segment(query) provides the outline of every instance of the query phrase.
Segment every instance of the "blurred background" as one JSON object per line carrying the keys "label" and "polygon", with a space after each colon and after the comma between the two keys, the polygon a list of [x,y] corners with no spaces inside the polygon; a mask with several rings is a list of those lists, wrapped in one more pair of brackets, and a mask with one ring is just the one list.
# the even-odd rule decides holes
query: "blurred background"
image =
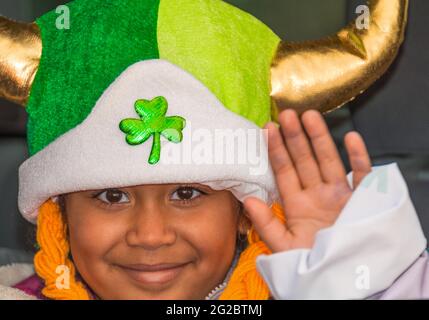
{"label": "blurred background", "polygon": [[[387,74],[365,93],[341,109],[327,115],[329,126],[343,155],[342,137],[347,131],[356,130],[363,134],[375,164],[384,164],[396,161],[400,166],[406,179],[425,232],[429,237],[429,94],[429,41],[429,30],[426,19],[429,15],[429,0],[411,0],[409,20],[405,43],[401,50],[398,58]],[[31,261],[34,250],[33,235],[33,227],[20,217],[17,207],[18,180],[17,175],[19,166],[27,157],[25,137],[26,115],[23,108],[0,99],[0,265],[11,262]],[[268,25],[285,40],[303,40],[316,39],[336,32],[356,17],[355,9],[360,4],[366,4],[363,0],[227,0],[231,3],[253,14]],[[1,0],[0,5],[0,14],[18,20],[29,22],[46,12],[69,1],[51,0]]]}

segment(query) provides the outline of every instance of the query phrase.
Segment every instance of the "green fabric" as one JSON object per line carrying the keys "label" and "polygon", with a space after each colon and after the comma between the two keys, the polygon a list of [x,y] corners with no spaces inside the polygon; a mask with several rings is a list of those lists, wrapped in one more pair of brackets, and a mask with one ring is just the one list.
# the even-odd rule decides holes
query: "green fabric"
{"label": "green fabric", "polygon": [[224,2],[217,0],[161,0],[159,10],[158,33],[158,42],[160,58],[168,60],[191,73],[209,88],[228,109],[243,116],[262,127],[270,119],[271,102],[270,95],[270,65],[276,49],[280,40],[268,27],[252,16]]}
{"label": "green fabric", "polygon": [[104,91],[122,71],[135,62],[148,59],[159,58],[156,32],[158,17],[159,0],[77,0],[67,4],[70,10],[70,30],[57,29],[55,22],[59,15],[54,10],[44,15],[36,21],[41,30],[43,49],[40,65],[36,75],[27,107],[29,118],[27,130],[29,151],[33,155],[61,135],[81,123],[88,115]]}
{"label": "green fabric", "polygon": [[218,0],[77,0],[67,4],[70,12],[70,29],[56,29],[56,20],[61,16],[52,10],[36,21],[41,30],[43,49],[40,65],[34,81],[27,108],[29,116],[27,128],[29,152],[32,156],[61,135],[83,122],[105,90],[129,66],[139,61],[160,58],[168,60],[188,71],[208,87],[227,108],[261,126],[270,120],[270,63],[280,40],[269,28],[252,16],[230,5]]}

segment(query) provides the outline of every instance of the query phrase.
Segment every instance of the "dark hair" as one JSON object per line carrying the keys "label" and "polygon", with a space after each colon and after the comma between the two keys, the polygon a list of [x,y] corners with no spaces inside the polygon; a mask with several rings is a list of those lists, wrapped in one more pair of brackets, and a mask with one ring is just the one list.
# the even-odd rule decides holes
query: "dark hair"
{"label": "dark hair", "polygon": [[65,215],[66,211],[66,201],[65,194],[64,196],[63,194],[58,196],[57,202],[60,208],[61,213],[64,215]]}

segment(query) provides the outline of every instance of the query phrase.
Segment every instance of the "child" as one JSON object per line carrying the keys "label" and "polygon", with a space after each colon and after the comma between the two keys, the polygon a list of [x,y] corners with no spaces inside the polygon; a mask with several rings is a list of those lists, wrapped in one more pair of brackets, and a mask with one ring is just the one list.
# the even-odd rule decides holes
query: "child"
{"label": "child", "polygon": [[[19,89],[32,85],[26,108],[29,114],[28,141],[31,156],[20,168],[19,208],[26,219],[37,224],[38,251],[34,260],[35,276],[28,265],[5,266],[0,271],[0,295],[5,298],[28,299],[180,299],[365,298],[386,289],[423,251],[426,244],[402,179],[394,165],[373,170],[362,139],[355,132],[346,136],[346,146],[353,173],[350,184],[326,125],[317,111],[306,111],[302,117],[302,125],[295,111],[287,110],[278,115],[281,133],[271,121],[278,117],[270,101],[269,70],[280,41],[267,27],[252,17],[220,1],[176,0],[121,1],[78,0],[69,4],[71,29],[58,29],[56,12],[49,12],[24,30],[36,39],[40,28],[43,50],[33,83],[30,76]],[[356,269],[371,271],[370,285],[356,283]],[[399,229],[415,233],[406,244],[394,237]],[[259,128],[263,126],[268,130],[268,152]],[[16,101],[26,101],[16,92],[8,97]]]}

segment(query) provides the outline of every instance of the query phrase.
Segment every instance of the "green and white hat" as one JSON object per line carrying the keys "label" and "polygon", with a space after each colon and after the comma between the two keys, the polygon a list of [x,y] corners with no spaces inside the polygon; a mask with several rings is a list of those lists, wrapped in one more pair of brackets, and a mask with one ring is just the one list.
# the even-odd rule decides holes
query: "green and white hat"
{"label": "green and white hat", "polygon": [[[277,106],[302,107],[304,97],[321,104],[314,107],[323,110],[333,109],[354,97],[385,71],[402,39],[405,22],[398,28],[389,28],[406,18],[384,18],[386,1],[371,1],[374,11],[369,33],[360,33],[350,27],[329,40],[292,44],[283,42],[264,24],[250,15],[219,0],[74,0],[58,12],[50,11],[31,24],[19,23],[0,17],[0,96],[25,105],[29,116],[27,133],[30,156],[19,168],[19,209],[26,219],[35,223],[40,204],[61,194],[77,191],[148,184],[179,183],[202,183],[217,189],[229,189],[240,201],[249,196],[258,197],[270,204],[278,199],[274,177],[268,161],[266,141],[261,132],[261,127],[276,116]],[[377,50],[364,46],[377,37]],[[375,76],[368,80],[365,72],[358,71],[372,69]],[[67,27],[58,22],[68,18]],[[323,63],[316,63],[321,56],[324,51]],[[331,76],[322,84],[324,74]],[[233,148],[224,141],[234,141]],[[394,31],[377,33],[378,29]]]}
{"label": "green and white hat", "polygon": [[[27,105],[28,120],[28,144],[31,157],[21,165],[19,172],[19,209],[28,220],[35,221],[39,206],[50,197],[75,191],[158,183],[204,183],[215,189],[230,189],[239,200],[251,194],[269,202],[275,201],[276,187],[269,165],[263,139],[253,139],[261,144],[260,164],[237,160],[243,146],[239,141],[241,132],[247,138],[256,137],[260,127],[270,120],[271,108],[269,70],[279,39],[269,28],[251,16],[221,1],[191,0],[77,0],[68,4],[70,15],[70,29],[57,29],[56,24],[59,15],[54,11],[47,13],[36,21],[41,33],[43,47],[40,62]],[[214,140],[223,135],[227,139],[231,137],[236,140],[235,161],[225,163],[226,156],[218,159]],[[265,170],[252,175],[252,167],[257,166]],[[210,154],[210,138],[214,148]]]}

